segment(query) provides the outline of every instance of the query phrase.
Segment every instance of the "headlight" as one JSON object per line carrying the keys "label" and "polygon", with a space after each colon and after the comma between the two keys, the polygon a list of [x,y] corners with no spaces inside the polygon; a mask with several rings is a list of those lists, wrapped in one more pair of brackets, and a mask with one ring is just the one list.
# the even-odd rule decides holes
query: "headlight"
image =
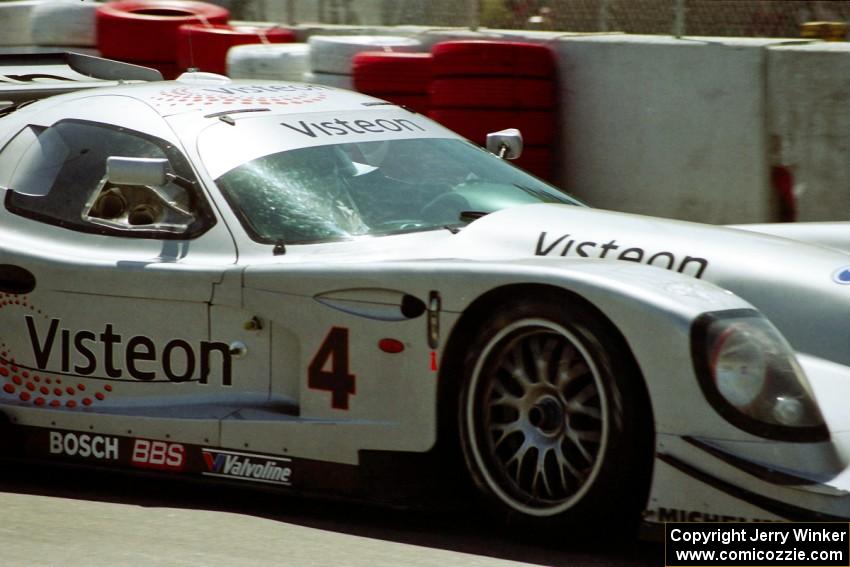
{"label": "headlight", "polygon": [[727,421],[748,432],[766,438],[793,441],[821,441],[829,439],[829,434],[805,376],[795,357],[792,349],[774,326],[757,312],[750,310],[734,310],[703,315],[695,323],[692,330],[692,354],[702,391],[708,401]]}

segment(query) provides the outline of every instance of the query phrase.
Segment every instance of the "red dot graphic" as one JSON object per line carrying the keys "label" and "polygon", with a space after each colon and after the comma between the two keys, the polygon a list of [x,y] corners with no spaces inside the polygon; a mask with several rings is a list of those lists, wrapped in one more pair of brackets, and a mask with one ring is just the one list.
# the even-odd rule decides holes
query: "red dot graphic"
{"label": "red dot graphic", "polygon": [[1,367],[0,368],[0,375],[7,377],[9,376],[9,371],[7,368]]}
{"label": "red dot graphic", "polygon": [[63,394],[63,390],[62,392],[61,388],[56,388],[54,389],[54,393],[57,397],[61,397]]}
{"label": "red dot graphic", "polygon": [[77,387],[77,389],[81,391],[85,391],[86,390],[86,386],[83,384],[78,384]]}
{"label": "red dot graphic", "polygon": [[96,393],[95,394],[95,398],[102,401],[105,397],[103,393],[102,392],[98,392]]}
{"label": "red dot graphic", "polygon": [[16,388],[12,385],[8,383],[4,385],[3,390],[7,393],[11,394],[15,393]]}
{"label": "red dot graphic", "polygon": [[58,400],[52,400],[49,405],[52,407],[59,407],[61,404],[62,403]]}
{"label": "red dot graphic", "polygon": [[35,390],[35,386],[33,383],[29,382],[26,384],[26,388],[31,391],[33,391]]}
{"label": "red dot graphic", "polygon": [[29,401],[31,397],[30,393],[25,391],[23,392],[21,392],[19,398],[23,401]]}
{"label": "red dot graphic", "polygon": [[72,400],[70,400],[66,402],[66,407],[71,408],[75,408],[77,405],[76,401]]}
{"label": "red dot graphic", "polygon": [[21,383],[23,382],[21,377],[17,375],[12,376],[12,380],[15,384],[19,385],[23,384]]}
{"label": "red dot graphic", "polygon": [[113,388],[112,387],[110,384],[108,384],[104,386],[104,389],[109,392],[111,392]]}
{"label": "red dot graphic", "polygon": [[39,397],[34,400],[35,405],[40,406],[44,405],[45,403],[45,399],[41,397]]}
{"label": "red dot graphic", "polygon": [[49,389],[45,386],[41,386],[39,389],[40,393],[44,394],[45,395],[49,394]]}
{"label": "red dot graphic", "polygon": [[[73,387],[69,386],[66,388],[66,392],[70,395],[73,395],[75,392]],[[61,389],[57,388],[57,392],[61,393]]]}
{"label": "red dot graphic", "polygon": [[92,404],[92,400],[89,398],[84,398],[82,401],[83,404],[87,406],[89,406]]}

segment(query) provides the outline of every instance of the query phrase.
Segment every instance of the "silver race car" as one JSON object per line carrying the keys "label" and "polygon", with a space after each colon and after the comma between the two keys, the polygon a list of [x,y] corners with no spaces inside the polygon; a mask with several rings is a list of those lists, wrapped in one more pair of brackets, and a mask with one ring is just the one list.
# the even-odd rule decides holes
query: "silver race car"
{"label": "silver race car", "polygon": [[850,519],[850,413],[843,409],[850,387],[850,256],[832,241],[819,246],[765,234],[773,227],[727,228],[595,210],[508,164],[522,149],[517,132],[493,134],[489,153],[420,115],[371,97],[318,85],[243,81],[198,72],[160,83],[144,69],[76,55],[0,59],[0,97],[12,101],[0,118],[0,438],[3,458],[110,467],[342,497],[409,503],[472,491],[496,515],[527,527],[705,520]]}

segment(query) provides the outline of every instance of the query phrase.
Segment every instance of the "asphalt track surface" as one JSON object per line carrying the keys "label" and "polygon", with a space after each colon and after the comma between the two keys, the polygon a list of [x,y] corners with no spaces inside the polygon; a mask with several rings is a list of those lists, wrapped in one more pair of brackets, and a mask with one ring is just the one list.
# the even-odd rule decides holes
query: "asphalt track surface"
{"label": "asphalt track surface", "polygon": [[613,544],[602,536],[598,542],[554,541],[531,542],[484,524],[474,513],[409,512],[351,503],[328,502],[244,489],[61,468],[13,467],[3,462],[0,472],[0,563],[1,567],[60,566],[261,566],[353,566],[390,567],[536,565],[583,567],[654,566],[663,564],[663,547],[657,543],[631,542]]}

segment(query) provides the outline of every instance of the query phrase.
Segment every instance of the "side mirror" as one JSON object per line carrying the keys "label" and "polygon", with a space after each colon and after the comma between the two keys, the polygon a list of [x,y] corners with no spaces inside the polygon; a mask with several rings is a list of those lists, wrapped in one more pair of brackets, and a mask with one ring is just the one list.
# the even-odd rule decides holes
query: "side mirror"
{"label": "side mirror", "polygon": [[107,158],[106,164],[107,178],[109,182],[116,185],[133,186],[162,186],[169,182],[169,177],[167,172],[169,164],[168,160],[163,158],[139,158],[112,156]]}
{"label": "side mirror", "polygon": [[517,159],[521,155],[523,148],[523,141],[521,133],[518,129],[513,128],[487,134],[486,143],[487,150],[501,158],[510,160]]}

